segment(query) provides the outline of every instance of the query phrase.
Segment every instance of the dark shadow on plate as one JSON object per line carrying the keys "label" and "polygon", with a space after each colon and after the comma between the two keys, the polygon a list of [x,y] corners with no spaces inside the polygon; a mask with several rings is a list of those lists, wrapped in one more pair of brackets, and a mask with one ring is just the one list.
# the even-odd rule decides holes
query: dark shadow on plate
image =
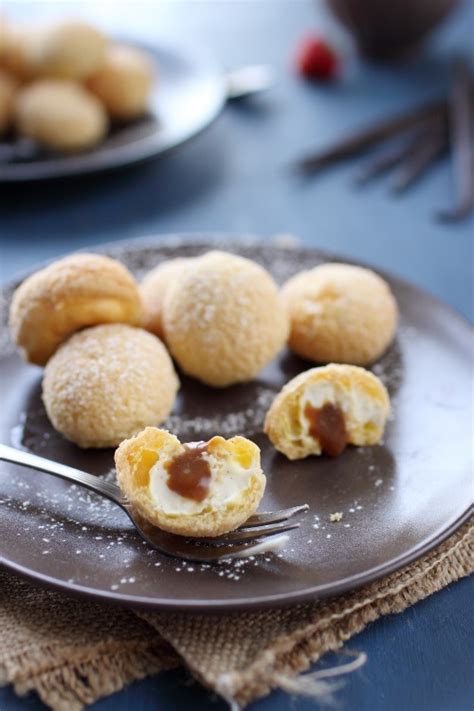
{"label": "dark shadow on plate", "polygon": [[[396,478],[396,464],[390,448],[384,445],[363,448],[349,447],[337,458],[331,458],[325,455],[308,457],[295,463],[259,440],[263,453],[262,466],[269,479],[268,483],[272,497],[288,506],[309,503],[312,513],[320,513],[328,506],[334,510],[348,511],[357,500],[368,504],[383,497],[395,495],[390,488]],[[374,485],[381,480],[383,484]]]}
{"label": "dark shadow on plate", "polygon": [[262,94],[244,96],[230,100],[227,105],[227,110],[232,117],[233,113],[237,114],[240,120],[247,120],[250,124],[257,120],[261,120],[274,113],[275,109],[275,104]]}

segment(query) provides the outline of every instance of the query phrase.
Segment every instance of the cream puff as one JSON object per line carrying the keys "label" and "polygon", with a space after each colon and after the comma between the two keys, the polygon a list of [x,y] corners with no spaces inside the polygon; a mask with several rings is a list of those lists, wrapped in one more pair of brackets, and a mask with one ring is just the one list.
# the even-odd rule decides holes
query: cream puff
{"label": "cream puff", "polygon": [[138,49],[122,45],[111,45],[106,52],[104,60],[97,70],[88,80],[87,84],[89,89],[99,98],[113,118],[129,120],[140,116],[146,111],[154,77],[154,68],[148,56]]}
{"label": "cream puff", "polygon": [[101,31],[84,21],[72,19],[53,24],[15,25],[7,27],[5,35],[4,61],[7,67],[23,78],[28,79],[35,77],[51,77],[82,80],[97,70],[104,60],[107,43],[105,36]]}
{"label": "cream puff", "polygon": [[88,328],[74,335],[64,343],[49,361],[45,369],[43,384],[43,401],[49,418],[55,429],[69,439],[84,448],[113,447],[148,426],[161,423],[171,411],[179,384],[171,359],[161,341],[153,335],[141,329],[121,324],[110,324]]}
{"label": "cream puff", "polygon": [[176,258],[165,261],[161,263],[145,275],[140,285],[140,292],[144,309],[144,327],[164,340],[163,313],[163,306],[166,293],[170,286],[180,279],[185,270],[193,261],[189,258]]}
{"label": "cream puff", "polygon": [[13,74],[21,81],[31,79],[34,75],[34,62],[32,57],[36,43],[37,29],[31,25],[26,25],[12,24],[4,22],[3,29],[1,62],[4,68],[9,72]]}
{"label": "cream puff", "polygon": [[20,347],[26,360],[39,365],[44,365],[64,340],[73,333],[85,327],[103,323],[118,323],[139,324],[142,319],[142,307],[137,285],[132,275],[122,264],[108,257],[96,254],[74,254],[51,264],[29,277],[15,290],[10,309],[10,327],[13,341]]}
{"label": "cream puff", "polygon": [[18,83],[14,77],[0,68],[0,135],[8,129],[12,123],[13,119],[14,111],[15,96],[18,88]]}
{"label": "cream puff", "polygon": [[274,400],[265,418],[264,430],[276,449],[292,460],[325,453],[331,456],[338,456],[348,444],[360,446],[375,445],[381,441],[387,419],[390,413],[390,400],[385,386],[373,373],[357,366],[333,364],[303,372],[287,383]]}
{"label": "cream puff", "polygon": [[49,148],[66,152],[72,152],[92,147],[103,139],[107,131],[108,125],[107,113],[98,99],[81,85],[73,81],[58,79],[41,79],[33,82],[18,92],[15,107],[15,122],[18,133],[22,136],[30,138]]}
{"label": "cream puff", "polygon": [[174,358],[185,372],[212,386],[222,387],[252,379],[273,359],[285,342],[288,332],[288,320],[286,311],[280,299],[276,285],[267,271],[251,260],[229,253],[214,251],[193,260],[192,269],[187,270],[166,293],[163,312],[164,329],[166,341]]}
{"label": "cream puff", "polygon": [[368,269],[347,264],[329,263],[298,274],[287,281],[282,290],[282,296],[287,306],[290,319],[289,347],[297,354],[304,358],[318,363],[331,362],[340,362],[366,366],[378,359],[392,342],[396,331],[398,310],[395,299],[388,285],[380,276]]}
{"label": "cream puff", "polygon": [[246,521],[256,510],[264,492],[266,481],[260,465],[260,450],[253,442],[239,436],[226,440],[218,435],[208,441],[183,444],[173,435],[164,430],[149,427],[133,438],[125,441],[120,445],[115,454],[118,483],[129,500],[139,513],[151,523],[168,532],[191,537],[215,537],[235,529]]}

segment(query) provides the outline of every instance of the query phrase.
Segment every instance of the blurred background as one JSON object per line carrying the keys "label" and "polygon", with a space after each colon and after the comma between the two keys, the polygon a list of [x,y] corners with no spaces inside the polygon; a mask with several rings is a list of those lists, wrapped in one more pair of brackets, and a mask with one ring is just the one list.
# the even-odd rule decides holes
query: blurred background
{"label": "blurred background", "polygon": [[[186,0],[142,2],[15,2],[3,0],[2,11],[9,21],[43,21],[71,16],[85,19],[104,29],[109,35],[190,53],[195,49],[210,56],[223,73],[253,64],[270,66],[276,82],[266,91],[245,99],[227,102],[217,120],[192,140],[162,156],[117,170],[71,178],[0,185],[1,281],[5,281],[38,262],[77,249],[109,241],[165,233],[223,233],[260,236],[263,240],[298,241],[399,273],[448,301],[461,313],[472,317],[473,217],[447,225],[433,218],[435,212],[455,203],[452,162],[445,156],[407,191],[393,196],[386,179],[375,180],[360,189],[353,180],[365,157],[343,162],[317,175],[302,176],[295,168],[295,161],[379,120],[449,94],[452,80],[452,61],[460,54],[473,65],[474,1],[449,2],[451,12],[430,33],[422,47],[394,53],[403,56],[366,59],[356,52],[354,37],[321,0]],[[313,81],[302,75],[298,54],[307,36],[323,37],[337,56],[338,74],[329,81]],[[337,11],[358,4],[356,20],[364,26],[372,3],[335,3]],[[425,12],[437,2],[410,2],[411,13]],[[378,47],[364,47],[372,54],[392,54],[388,39]]]}

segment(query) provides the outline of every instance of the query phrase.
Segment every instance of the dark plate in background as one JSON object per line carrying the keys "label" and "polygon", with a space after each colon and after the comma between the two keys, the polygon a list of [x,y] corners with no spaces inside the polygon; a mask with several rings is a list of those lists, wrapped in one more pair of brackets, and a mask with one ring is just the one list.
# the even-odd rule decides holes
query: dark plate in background
{"label": "dark plate in background", "polygon": [[[0,560],[7,567],[60,589],[130,605],[161,609],[211,610],[278,605],[339,593],[378,578],[411,561],[440,542],[467,519],[471,505],[472,470],[471,327],[446,306],[403,280],[388,277],[400,306],[401,318],[396,342],[373,368],[391,392],[394,414],[382,446],[348,449],[336,460],[315,457],[295,463],[276,453],[260,430],[265,411],[282,384],[309,365],[285,352],[252,383],[216,391],[184,377],[176,407],[166,425],[183,439],[206,439],[215,433],[248,435],[259,444],[268,484],[261,510],[270,510],[308,502],[311,508],[281,554],[205,567],[169,559],[148,548],[135,533],[124,513],[105,499],[44,474],[0,462]],[[0,440],[99,475],[113,477],[113,451],[82,451],[56,434],[49,424],[40,400],[41,369],[24,364],[7,341],[5,314],[0,329],[0,375],[3,391],[0,418]],[[210,247],[176,240],[124,243],[101,250],[124,261],[138,276],[164,258],[195,255]],[[234,245],[224,242],[223,247],[250,257],[265,265],[280,282],[299,270],[335,258],[322,252],[253,245]],[[343,512],[342,522],[330,523],[330,513]],[[4,304],[8,303],[13,286],[4,290]]]}
{"label": "dark plate in background", "polygon": [[29,142],[21,142],[15,152],[16,160],[4,160],[15,144],[13,139],[0,145],[0,182],[11,182],[71,176],[100,171],[133,163],[165,152],[181,144],[194,136],[206,127],[217,117],[225,101],[225,79],[222,73],[206,54],[191,48],[181,48],[161,46],[153,47],[140,44],[140,48],[147,52],[156,63],[157,73],[150,101],[150,111],[141,119],[121,125],[113,125],[107,137],[99,144],[90,150],[74,154],[58,154],[36,148]]}

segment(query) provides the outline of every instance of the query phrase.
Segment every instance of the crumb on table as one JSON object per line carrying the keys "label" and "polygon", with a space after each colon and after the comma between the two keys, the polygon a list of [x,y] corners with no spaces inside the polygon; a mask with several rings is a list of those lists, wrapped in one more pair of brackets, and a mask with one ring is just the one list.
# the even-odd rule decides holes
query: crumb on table
{"label": "crumb on table", "polygon": [[343,512],[333,512],[335,513],[331,513],[329,517],[330,522],[338,522],[342,520],[343,516]]}

